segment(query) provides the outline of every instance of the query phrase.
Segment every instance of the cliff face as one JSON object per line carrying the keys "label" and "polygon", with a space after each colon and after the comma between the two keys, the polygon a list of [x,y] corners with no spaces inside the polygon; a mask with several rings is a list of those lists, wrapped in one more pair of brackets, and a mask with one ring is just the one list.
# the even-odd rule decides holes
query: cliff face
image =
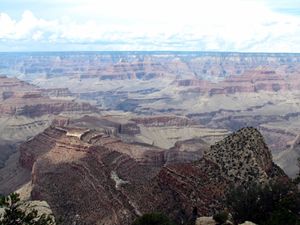
{"label": "cliff face", "polygon": [[[23,166],[32,170],[32,181],[34,184],[32,195],[32,199],[46,199],[55,213],[66,218],[65,224],[72,224],[72,221],[76,214],[79,214],[85,224],[95,224],[97,220],[108,224],[128,224],[137,216],[138,212],[135,205],[136,200],[133,196],[133,188],[143,188],[143,184],[156,174],[159,168],[164,164],[164,160],[162,150],[150,146],[132,145],[124,143],[119,140],[105,134],[80,128],[53,127],[48,129],[27,143],[21,146],[21,154],[20,161]],[[129,191],[121,189],[122,185],[129,186]]]}
{"label": "cliff face", "polygon": [[298,76],[290,76],[290,74],[280,71],[279,72],[260,69],[256,69],[258,70],[247,71],[243,74],[238,76],[236,75],[231,75],[222,80],[218,82],[213,82],[206,80],[193,79],[189,80],[179,80],[174,83],[179,87],[184,87],[189,88],[182,91],[187,93],[190,92],[197,92],[201,94],[217,95],[220,94],[232,94],[245,92],[246,93],[254,93],[262,91],[275,92],[282,91],[286,91],[299,90],[300,84],[300,80]]}
{"label": "cliff face", "polygon": [[40,89],[41,92],[47,96],[53,97],[60,98],[72,97],[73,95],[68,88],[52,88],[50,89]]}
{"label": "cliff face", "polygon": [[56,115],[62,112],[93,112],[97,111],[96,108],[87,103],[77,103],[72,101],[64,100],[51,99],[49,96],[53,95],[53,91],[58,96],[62,94],[59,90],[43,90],[39,89],[35,86],[31,85],[27,83],[14,78],[2,77],[0,78],[0,96],[2,96],[2,99],[0,99],[0,116],[11,116],[13,115],[18,116],[20,115],[30,117],[39,117],[45,115]]}
{"label": "cliff face", "polygon": [[3,116],[21,116],[19,115],[30,117],[39,117],[45,115],[57,115],[63,112],[92,112],[97,110],[88,103],[79,103],[67,101],[52,100],[48,98],[40,97],[42,98],[34,98],[30,97],[25,99],[23,98],[18,98],[10,99],[6,101],[2,104],[0,104],[0,114]]}
{"label": "cliff face", "polygon": [[[193,92],[213,95],[265,91],[275,92],[282,91],[300,90],[300,80],[297,75],[300,71],[300,54],[226,53],[210,53],[206,52],[187,53],[183,52],[171,53],[154,52],[150,53],[145,52],[97,53],[85,54],[73,52],[75,53],[62,53],[27,56],[18,53],[12,61],[9,56],[1,58],[0,63],[5,68],[10,67],[18,71],[34,83],[38,83],[46,87],[49,95],[57,97],[72,97],[72,92],[79,93],[82,98],[97,99],[108,91],[117,90],[113,95],[120,95],[125,98],[128,90],[133,93],[140,92],[144,95],[161,90],[171,83],[174,88],[179,87],[184,88],[183,92]],[[144,88],[136,88],[135,83],[148,86]],[[61,81],[74,80],[69,84],[65,82],[57,82],[57,77]],[[98,84],[107,84],[99,91]],[[155,85],[147,84],[148,79],[152,81]],[[133,85],[128,87],[127,82]],[[120,92],[125,89],[124,95]],[[46,74],[42,78],[40,74]],[[122,85],[118,84],[122,80]]]}
{"label": "cliff face", "polygon": [[300,151],[300,134],[298,134],[289,144],[288,146],[284,146],[286,147],[285,151],[281,152],[277,157],[278,163],[279,166],[284,169],[284,170],[290,177],[295,178],[298,176],[299,172],[299,162],[298,162]]}
{"label": "cliff face", "polygon": [[15,78],[9,78],[5,76],[0,76],[0,90],[5,96],[5,93],[9,95],[9,94],[11,95],[15,92],[22,92],[31,91],[35,89],[36,87],[33,85],[31,85],[23,81],[21,81]]}
{"label": "cliff face", "polygon": [[[65,99],[62,99],[63,92],[51,90],[52,91],[41,90],[37,87],[26,82],[13,78],[9,78],[1,75],[0,80],[0,153],[0,193],[4,194],[8,194],[16,190],[26,180],[31,177],[27,170],[25,173],[17,162],[19,154],[17,146],[41,132],[48,127],[55,116],[62,113],[75,115],[76,114],[96,112],[99,110],[87,103],[79,103]],[[24,163],[32,164],[36,158],[31,158],[32,155],[27,155],[23,157]],[[53,92],[57,94],[53,97]],[[48,141],[45,137],[46,143]],[[48,148],[46,145],[44,148]]]}
{"label": "cliff face", "polygon": [[[135,144],[127,144],[104,133],[86,128],[68,127],[51,127],[21,146],[21,153],[20,162],[26,168],[32,170],[32,177],[33,189],[31,195],[33,199],[47,201],[56,215],[65,218],[64,224],[71,224],[76,215],[79,215],[79,224],[94,224],[98,223],[127,225],[131,223],[137,216],[147,212],[156,211],[165,212],[177,221],[186,221],[195,206],[201,214],[212,214],[223,207],[221,200],[231,184],[247,181],[252,179],[262,181],[285,176],[272,162],[270,153],[258,131],[251,128],[244,129],[228,137],[214,146],[194,162],[186,162],[185,158],[180,156],[172,163],[167,156],[177,149],[164,150],[150,146]],[[235,163],[242,162],[244,167],[235,166]],[[251,172],[246,170],[251,167]]]}
{"label": "cliff face", "polygon": [[156,127],[177,126],[188,126],[193,124],[193,122],[187,118],[183,117],[175,116],[153,116],[155,117],[147,116],[149,117],[139,118],[134,118],[131,120],[138,124],[141,124],[145,126]]}
{"label": "cliff face", "polygon": [[25,54],[11,54],[6,55],[0,59],[0,64],[4,68],[13,68],[33,78],[45,73],[47,78],[67,76],[73,77],[76,76],[82,79],[98,78],[102,80],[126,80],[139,79],[143,80],[154,79],[165,77],[182,77],[183,73],[187,79],[193,77],[202,78],[212,78],[225,77],[228,75],[241,75],[248,71],[261,67],[261,68],[268,67],[267,71],[279,70],[284,72],[293,73],[297,73],[299,69],[298,63],[300,62],[300,58],[299,54],[275,54],[253,53],[220,53],[198,52],[193,53],[181,52],[114,52],[110,53],[100,52],[90,53],[86,54],[73,52],[75,53],[50,53],[43,55],[33,54],[29,57]]}
{"label": "cliff face", "polygon": [[[300,117],[299,107],[300,73],[300,54],[227,53],[175,52],[104,52],[82,53],[66,53],[20,54],[4,55],[0,60],[0,65],[8,71],[12,68],[20,74],[32,83],[41,86],[42,92],[53,99],[69,98],[85,100],[91,102],[103,110],[120,110],[145,116],[154,115],[161,118],[146,118],[141,122],[153,126],[162,127],[166,124],[181,122],[174,119],[168,121],[163,118],[166,114],[185,116],[191,115],[190,118],[213,128],[224,128],[233,131],[245,126],[252,126],[256,127],[270,123],[285,120],[284,123],[275,128],[281,129],[292,118],[299,121]],[[58,103],[54,102],[52,107],[42,106],[44,115],[47,111],[56,113],[65,108],[87,108],[76,104]],[[16,107],[12,104],[1,110],[7,114],[17,112],[24,114],[38,111],[37,107],[32,106],[28,109]],[[7,87],[16,85],[13,79],[6,87],[3,99],[8,100],[14,95],[14,91],[9,91]],[[124,132],[139,134],[139,129],[128,124],[120,128]],[[273,153],[283,149],[280,144],[276,144],[274,152],[271,144],[276,142],[278,133],[274,135],[269,143]],[[23,83],[23,89],[30,89],[27,83]],[[37,101],[32,98],[32,102]],[[290,128],[288,132],[293,132]]]}
{"label": "cliff face", "polygon": [[[187,218],[193,207],[197,207],[200,213],[212,214],[214,210],[222,207],[222,202],[215,200],[222,197],[230,184],[255,180],[264,182],[277,176],[283,176],[282,171],[273,164],[269,150],[260,134],[254,129],[243,129],[212,146],[208,144],[232,131],[248,126],[263,127],[268,143],[284,168],[295,162],[300,150],[297,144],[281,155],[287,142],[299,135],[299,99],[300,81],[298,77],[300,70],[300,54],[254,54],[220,53],[132,53],[52,53],[32,56],[24,55],[1,57],[0,68],[13,68],[33,83],[41,85],[41,89],[20,80],[4,77],[0,77],[0,123],[5,124],[5,118],[30,118],[30,123],[26,120],[20,124],[12,123],[9,127],[10,133],[19,130],[28,135],[23,140],[40,132],[50,123],[51,116],[66,112],[94,112],[95,108],[87,104],[67,100],[79,98],[93,102],[102,110],[122,110],[132,112],[125,115],[126,119],[107,116],[100,119],[89,117],[70,120],[61,116],[52,122],[52,126],[21,146],[21,154],[20,163],[28,170],[32,171],[34,188],[32,194],[33,199],[46,199],[54,208],[54,212],[71,220],[77,213],[83,220],[92,224],[99,219],[108,224],[129,224],[137,215],[153,210],[161,210],[171,215],[178,221]],[[295,165],[290,172],[296,172]],[[148,143],[142,145],[134,142]]]}

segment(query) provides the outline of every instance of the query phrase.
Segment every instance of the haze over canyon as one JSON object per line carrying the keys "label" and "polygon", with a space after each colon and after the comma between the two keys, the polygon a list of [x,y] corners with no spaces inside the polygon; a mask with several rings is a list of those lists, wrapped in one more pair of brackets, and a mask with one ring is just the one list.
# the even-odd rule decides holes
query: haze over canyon
{"label": "haze over canyon", "polygon": [[5,195],[18,190],[25,199],[42,201],[55,215],[64,219],[64,224],[73,224],[74,217],[79,216],[78,224],[131,224],[134,219],[147,212],[161,211],[169,215],[176,221],[187,221],[196,206],[202,215],[210,215],[225,207],[222,200],[232,184],[255,180],[262,182],[277,179],[295,178],[299,171],[297,160],[300,154],[300,54],[282,53],[187,52],[133,52],[68,52],[0,53],[0,193]]}

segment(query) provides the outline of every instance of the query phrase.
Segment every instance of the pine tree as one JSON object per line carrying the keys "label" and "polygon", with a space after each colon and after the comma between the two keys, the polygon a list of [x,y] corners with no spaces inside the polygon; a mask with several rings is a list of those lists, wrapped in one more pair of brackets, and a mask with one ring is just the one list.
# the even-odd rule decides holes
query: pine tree
{"label": "pine tree", "polygon": [[0,206],[3,210],[2,214],[0,211],[0,225],[53,225],[55,224],[53,216],[44,214],[40,215],[38,215],[38,211],[34,209],[29,210],[24,207],[24,206],[20,200],[20,196],[16,193],[13,193],[8,196],[4,197],[0,197]]}

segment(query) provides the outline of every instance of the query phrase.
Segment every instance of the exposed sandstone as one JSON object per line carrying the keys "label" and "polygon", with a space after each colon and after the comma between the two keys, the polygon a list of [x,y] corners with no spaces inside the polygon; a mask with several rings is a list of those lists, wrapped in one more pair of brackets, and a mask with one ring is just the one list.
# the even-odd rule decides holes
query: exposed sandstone
{"label": "exposed sandstone", "polygon": [[[265,145],[261,136],[257,130],[248,128],[231,135],[222,142],[212,147],[211,154],[207,153],[203,158],[198,158],[196,162],[186,162],[185,158],[179,155],[176,161],[169,161],[167,155],[177,149],[164,150],[150,146],[135,144],[127,144],[115,138],[97,130],[85,130],[68,126],[63,128],[57,127],[51,127],[21,146],[21,154],[20,161],[23,166],[32,170],[32,180],[33,186],[31,197],[37,200],[46,200],[55,214],[66,219],[65,224],[69,224],[77,214],[80,218],[77,224],[93,224],[100,222],[107,224],[120,224],[125,225],[129,224],[139,215],[153,211],[160,211],[169,215],[177,221],[187,220],[195,206],[201,215],[212,215],[224,207],[221,200],[232,183],[240,179],[239,168],[235,168],[233,164],[240,160],[248,167],[247,161],[243,161],[244,153],[251,154],[252,173],[243,173],[243,179],[267,180],[273,177],[284,177],[284,173],[274,172],[279,169],[273,164],[270,153]],[[66,135],[74,131],[85,135]],[[222,154],[232,158],[233,162],[226,160]],[[232,176],[223,169],[230,167]]]}
{"label": "exposed sandstone", "polygon": [[2,99],[0,102],[0,116],[16,116],[21,115],[31,117],[39,117],[45,115],[55,115],[59,114],[63,112],[93,112],[97,111],[96,108],[87,103],[77,103],[73,101],[61,100],[55,100],[48,97],[48,93],[54,90],[44,91],[39,89],[35,86],[31,85],[27,83],[14,78],[0,77],[0,92],[2,95]]}
{"label": "exposed sandstone", "polygon": [[215,220],[211,217],[200,217],[198,218],[197,219],[195,225],[216,225],[216,224]]}
{"label": "exposed sandstone", "polygon": [[183,91],[184,92],[198,92],[202,94],[216,95],[217,94],[231,94],[244,92],[254,93],[252,92],[266,91],[273,92],[284,91],[299,90],[300,79],[296,76],[288,76],[284,73],[282,74],[278,74],[274,71],[255,70],[253,71],[248,71],[244,74],[239,76],[233,75],[227,77],[223,80],[218,82],[213,82],[205,80],[194,79],[190,80],[180,80],[176,81],[178,86],[190,87],[191,88]]}

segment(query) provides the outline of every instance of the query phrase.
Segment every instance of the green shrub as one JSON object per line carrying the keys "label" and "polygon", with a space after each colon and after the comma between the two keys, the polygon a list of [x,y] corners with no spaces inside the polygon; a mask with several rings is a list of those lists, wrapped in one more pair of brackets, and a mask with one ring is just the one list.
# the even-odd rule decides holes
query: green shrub
{"label": "green shrub", "polygon": [[40,215],[38,215],[38,211],[36,210],[27,210],[22,207],[22,203],[20,201],[19,194],[15,193],[13,193],[6,197],[0,197],[0,208],[4,208],[4,212],[0,214],[0,225],[53,225],[55,224],[54,219],[52,216],[44,214]]}
{"label": "green shrub", "polygon": [[272,213],[270,217],[264,224],[265,225],[300,225],[300,223],[299,219],[295,214],[290,211],[286,209],[279,209],[273,212]]}
{"label": "green shrub", "polygon": [[213,219],[219,224],[224,224],[228,219],[228,214],[229,216],[228,212],[224,211],[223,211],[219,213],[218,213],[213,216]]}
{"label": "green shrub", "polygon": [[293,222],[283,224],[298,225],[300,220],[298,213],[300,209],[300,196],[297,187],[288,182],[283,183],[275,182],[269,184],[264,185],[253,183],[246,186],[240,186],[232,189],[227,196],[227,203],[232,212],[234,220],[238,223],[241,223],[247,220],[258,224],[279,225],[283,225],[282,221],[295,221]]}

